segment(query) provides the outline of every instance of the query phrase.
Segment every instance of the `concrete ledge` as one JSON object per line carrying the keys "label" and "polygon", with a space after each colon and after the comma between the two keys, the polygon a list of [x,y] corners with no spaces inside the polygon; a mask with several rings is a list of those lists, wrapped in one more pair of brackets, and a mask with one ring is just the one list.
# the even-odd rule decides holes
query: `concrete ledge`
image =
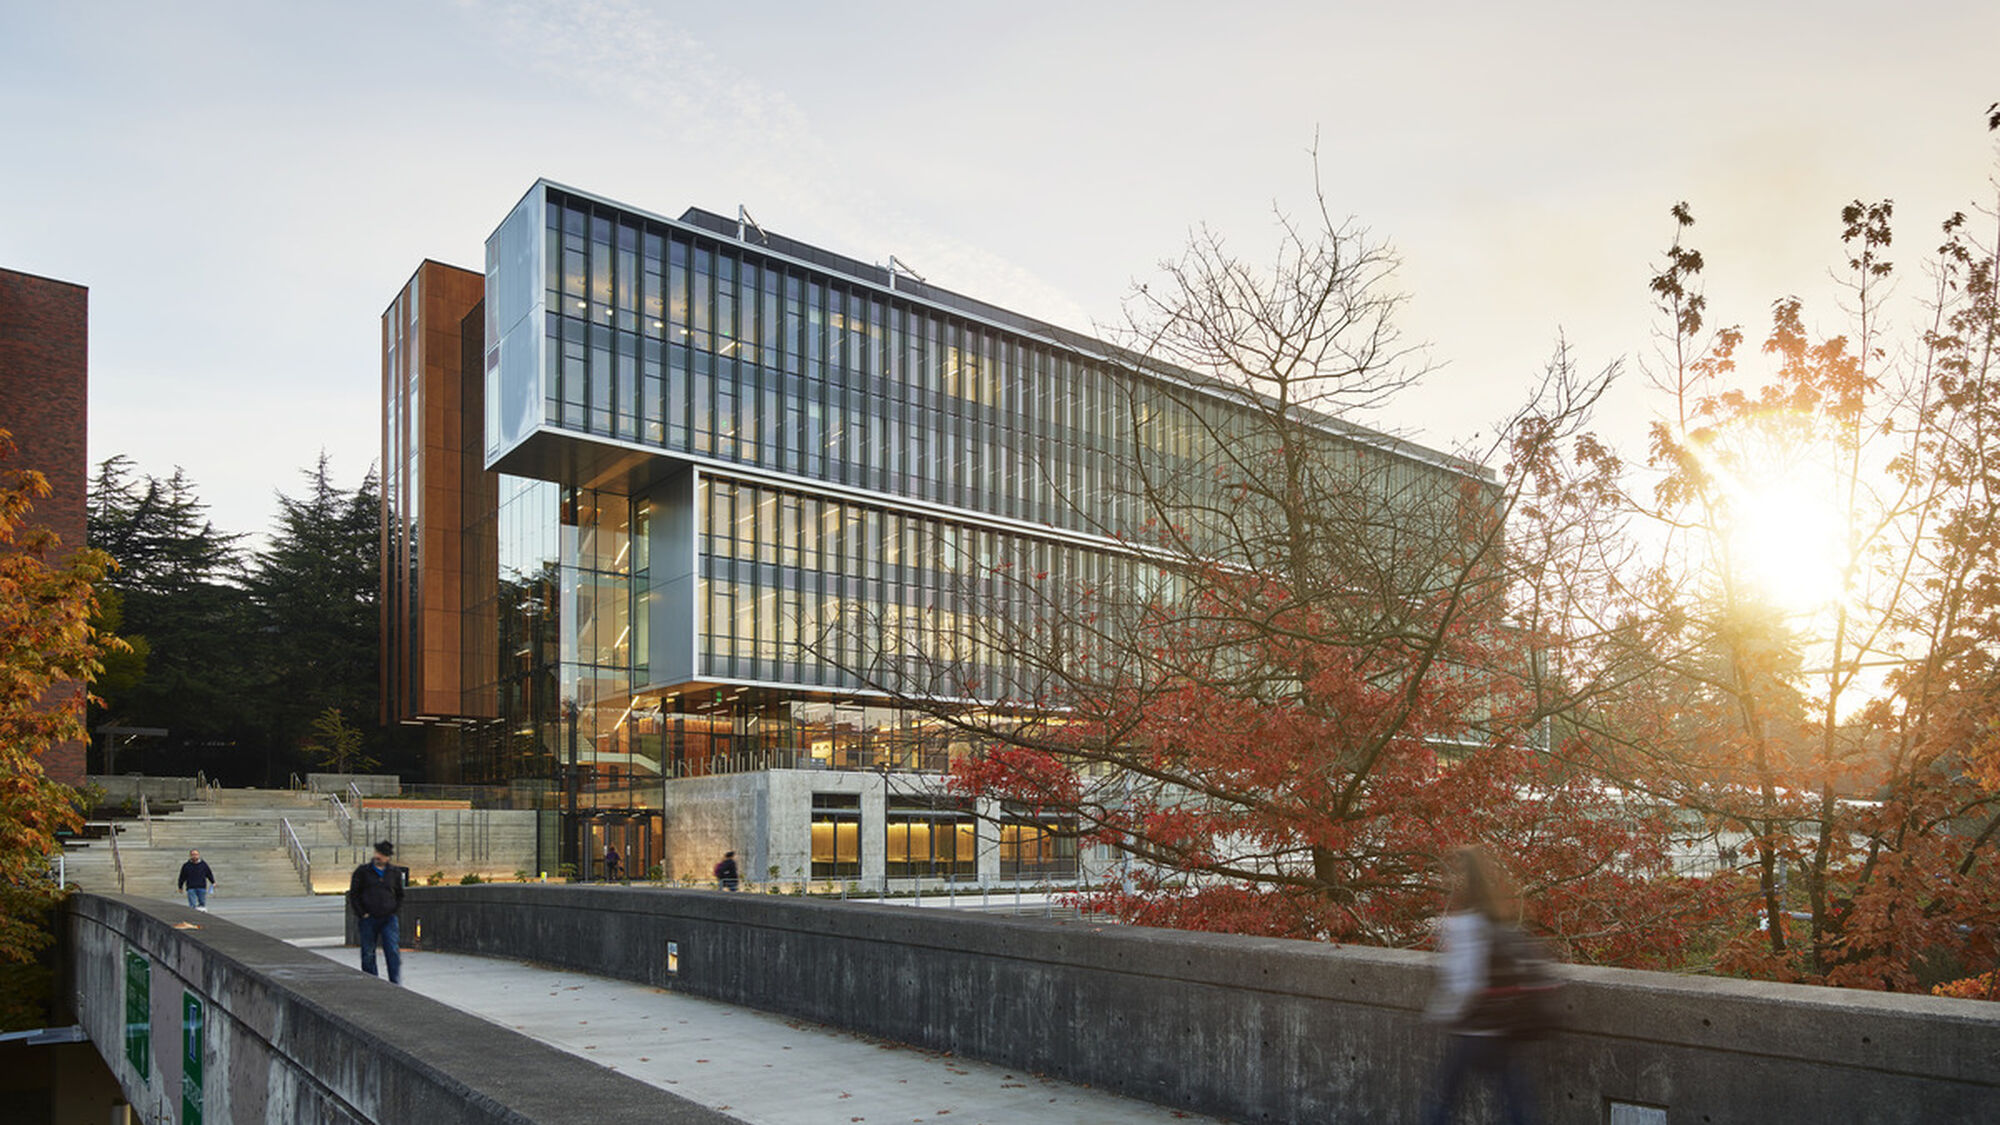
{"label": "concrete ledge", "polygon": [[[1443,1037],[1418,1021],[1431,979],[1427,953],[1079,923],[1048,923],[951,911],[705,891],[501,884],[416,889],[406,902],[404,930],[426,948],[527,959],[652,984],[1063,1077],[1148,1100],[1246,1121],[1397,1121],[1414,1119],[1437,1067]],[[1603,1123],[1613,1101],[1667,1107],[1670,1122],[1982,1122],[2000,1120],[2000,1004],[1578,967],[1564,998],[1566,1032],[1528,1051],[1550,1121]],[[676,972],[666,965],[668,942],[675,943]]]}
{"label": "concrete ledge", "polygon": [[307,777],[308,788],[318,793],[338,795],[345,799],[350,783],[365,796],[393,796],[401,792],[400,777],[396,775],[309,773]]}
{"label": "concrete ledge", "polygon": [[[209,914],[128,897],[79,894],[65,904],[63,952],[66,999],[131,1100],[149,1119],[178,1120],[182,1092],[181,1005],[184,992],[200,997],[206,1007],[204,1120],[237,1122],[424,1123],[525,1125],[574,1121],[722,1125],[735,1119]],[[149,1074],[141,1076],[125,1055],[125,953],[144,954],[151,966],[151,1045]]]}
{"label": "concrete ledge", "polygon": [[85,782],[102,789],[106,801],[113,803],[136,803],[142,795],[153,801],[190,801],[196,797],[198,790],[196,779],[189,777],[156,777],[135,775],[89,775]]}

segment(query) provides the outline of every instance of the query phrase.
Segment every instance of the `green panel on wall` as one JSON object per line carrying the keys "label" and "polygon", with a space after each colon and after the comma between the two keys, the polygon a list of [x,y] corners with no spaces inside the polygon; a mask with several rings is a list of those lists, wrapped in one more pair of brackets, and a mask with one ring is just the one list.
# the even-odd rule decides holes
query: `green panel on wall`
{"label": "green panel on wall", "polygon": [[182,1055],[182,1100],[181,1125],[201,1125],[203,1100],[203,1060],[205,1011],[203,1001],[191,992],[184,992],[182,1023],[183,1040]]}
{"label": "green panel on wall", "polygon": [[125,958],[125,1002],[126,1016],[125,1039],[126,1055],[142,1080],[150,1080],[151,1013],[150,1008],[150,962],[144,955],[128,949]]}

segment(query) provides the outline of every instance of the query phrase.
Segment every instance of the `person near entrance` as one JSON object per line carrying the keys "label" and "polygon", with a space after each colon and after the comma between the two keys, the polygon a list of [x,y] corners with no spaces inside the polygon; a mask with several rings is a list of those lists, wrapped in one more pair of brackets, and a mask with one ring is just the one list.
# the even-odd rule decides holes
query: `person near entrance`
{"label": "person near entrance", "polygon": [[206,912],[208,898],[216,882],[212,868],[202,859],[198,850],[190,850],[188,860],[181,866],[176,885],[178,889],[184,889],[189,907]]}
{"label": "person near entrance", "polygon": [[603,858],[604,876],[607,881],[617,881],[624,879],[624,873],[622,857],[614,846],[607,845]]}
{"label": "person near entrance", "polygon": [[387,964],[388,979],[393,984],[400,984],[399,912],[404,896],[404,869],[393,864],[394,846],[389,840],[375,843],[372,860],[357,867],[350,882],[346,903],[358,920],[362,971],[377,976],[376,947],[380,942]]}
{"label": "person near entrance", "polygon": [[726,851],[724,857],[714,866],[713,873],[722,889],[729,891],[737,891],[739,883],[739,872],[734,851]]}

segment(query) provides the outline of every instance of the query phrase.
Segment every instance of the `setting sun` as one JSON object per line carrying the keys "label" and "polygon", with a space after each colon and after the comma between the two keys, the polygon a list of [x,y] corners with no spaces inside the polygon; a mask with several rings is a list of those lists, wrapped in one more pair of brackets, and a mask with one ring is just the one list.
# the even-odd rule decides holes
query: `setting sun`
{"label": "setting sun", "polygon": [[1792,614],[1809,614],[1833,602],[1841,594],[1847,538],[1844,520],[1823,489],[1793,475],[1767,481],[1745,482],[1731,498],[1731,517],[1727,545],[1733,572],[1773,606]]}

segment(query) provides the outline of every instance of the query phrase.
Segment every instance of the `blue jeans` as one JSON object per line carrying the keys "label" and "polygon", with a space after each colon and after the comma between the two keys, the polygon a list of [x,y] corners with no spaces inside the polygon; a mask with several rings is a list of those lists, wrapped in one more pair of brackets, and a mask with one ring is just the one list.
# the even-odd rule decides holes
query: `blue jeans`
{"label": "blue jeans", "polygon": [[386,959],[389,982],[400,985],[399,923],[396,915],[381,918],[364,916],[359,919],[359,935],[361,951],[361,971],[377,976],[376,945],[380,941]]}
{"label": "blue jeans", "polygon": [[1452,1034],[1435,1099],[1423,1118],[1427,1125],[1446,1125],[1451,1121],[1467,1076],[1476,1074],[1496,1082],[1506,1120],[1513,1125],[1526,1125],[1539,1119],[1532,1106],[1532,1096],[1515,1057],[1516,1043],[1502,1036]]}
{"label": "blue jeans", "polygon": [[209,893],[209,888],[205,886],[201,887],[186,887],[187,904],[193,908],[205,908]]}

